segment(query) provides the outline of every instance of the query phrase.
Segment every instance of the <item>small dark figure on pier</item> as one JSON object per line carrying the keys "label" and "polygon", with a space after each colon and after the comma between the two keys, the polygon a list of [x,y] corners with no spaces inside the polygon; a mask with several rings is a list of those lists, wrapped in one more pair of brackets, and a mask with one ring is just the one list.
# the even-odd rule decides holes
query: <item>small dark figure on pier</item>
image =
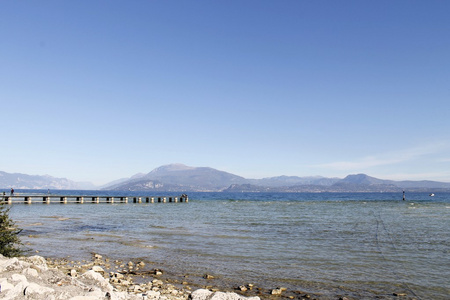
{"label": "small dark figure on pier", "polygon": [[403,201],[407,200],[406,199],[405,195],[405,191],[403,189]]}
{"label": "small dark figure on pier", "polygon": [[14,194],[14,190],[15,189],[11,188],[11,193],[10,191],[12,197]]}

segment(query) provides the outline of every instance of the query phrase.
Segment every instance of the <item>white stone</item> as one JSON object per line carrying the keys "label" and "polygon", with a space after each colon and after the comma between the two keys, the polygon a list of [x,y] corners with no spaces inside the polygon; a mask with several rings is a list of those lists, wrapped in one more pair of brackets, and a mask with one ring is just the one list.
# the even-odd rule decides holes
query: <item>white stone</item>
{"label": "white stone", "polygon": [[11,276],[11,280],[14,282],[22,282],[27,283],[28,281],[26,277],[27,276],[25,276],[21,274],[14,274]]}
{"label": "white stone", "polygon": [[39,285],[35,283],[32,282],[28,284],[28,285],[24,290],[24,295],[28,297],[36,297],[37,295],[41,296],[42,295],[51,293],[55,291],[53,288],[51,288]]}
{"label": "white stone", "polygon": [[23,292],[26,287],[26,284],[28,283],[20,282],[16,285],[5,294],[7,295],[2,295],[2,299],[13,300],[11,299],[16,299],[21,295],[23,295]]}
{"label": "white stone", "polygon": [[46,261],[43,257],[35,255],[36,256],[25,257],[24,260],[25,261],[30,263],[44,271],[48,270],[47,262]]}
{"label": "white stone", "polygon": [[220,292],[214,292],[204,289],[198,289],[191,294],[191,299],[194,300],[260,300],[260,298],[258,297],[246,297],[239,295],[235,293],[231,293],[227,292],[228,293]]}
{"label": "white stone", "polygon": [[32,268],[27,268],[22,271],[22,273],[23,275],[31,277],[38,277],[39,275],[37,270]]}
{"label": "white stone", "polygon": [[99,273],[103,273],[105,272],[103,268],[99,266],[94,266],[93,265],[92,270]]}
{"label": "white stone", "polygon": [[159,292],[155,291],[148,291],[146,292],[148,299],[159,299],[161,293],[158,291]]}
{"label": "white stone", "polygon": [[86,272],[81,276],[84,278],[95,281],[99,286],[103,288],[107,291],[111,292],[113,289],[113,287],[109,283],[101,274],[96,272],[92,270]]}
{"label": "white stone", "polygon": [[4,293],[9,290],[13,289],[14,287],[14,285],[8,282],[6,278],[0,278],[0,280],[1,292]]}
{"label": "white stone", "polygon": [[152,282],[153,285],[157,286],[161,286],[163,285],[163,281],[162,280],[154,279]]}
{"label": "white stone", "polygon": [[22,269],[22,265],[21,264],[17,258],[7,259],[3,257],[0,261],[0,272],[5,271],[10,271]]}
{"label": "white stone", "polygon": [[85,295],[81,295],[70,298],[70,300],[92,300],[105,299],[106,292],[104,292],[98,289],[95,290]]}

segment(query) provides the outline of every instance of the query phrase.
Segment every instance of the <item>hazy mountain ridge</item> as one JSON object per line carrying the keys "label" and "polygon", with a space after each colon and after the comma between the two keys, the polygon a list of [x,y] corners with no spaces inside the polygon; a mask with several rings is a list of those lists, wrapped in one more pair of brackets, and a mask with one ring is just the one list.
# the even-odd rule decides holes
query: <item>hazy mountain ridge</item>
{"label": "hazy mountain ridge", "polygon": [[[106,189],[119,190],[139,190],[178,191],[248,192],[397,192],[407,188],[411,191],[450,191],[450,183],[430,181],[397,181],[380,179],[363,174],[359,174],[349,175],[343,179],[337,178],[330,178],[318,176],[301,177],[293,176],[281,176],[258,179],[249,179],[229,173],[206,167],[190,167],[180,164],[162,166],[137,179],[132,179],[113,186],[110,186]],[[150,187],[157,182],[158,186]]]}
{"label": "hazy mountain ridge", "polygon": [[190,167],[180,164],[160,166],[145,175],[136,179],[131,178],[128,181],[106,187],[105,189],[114,190],[136,190],[137,187],[145,187],[145,181],[149,182],[157,182],[159,185],[152,190],[178,191],[219,191],[233,184],[240,183],[245,183],[247,179],[233,174],[207,167]]}
{"label": "hazy mountain ridge", "polygon": [[450,192],[450,183],[422,180],[424,181],[397,181],[380,179],[363,174],[352,174],[342,179],[317,176],[300,177],[296,176],[280,176],[257,179],[247,179],[243,177],[208,167],[192,167],[181,164],[171,164],[158,167],[146,174],[139,173],[130,177],[116,180],[100,187],[96,187],[92,184],[75,182],[65,178],[57,178],[47,175],[30,175],[15,173],[0,172],[0,187],[5,188],[13,187],[17,189],[90,189],[145,191],[168,191],[187,192],[191,191],[216,192],[396,192],[406,189],[410,191],[428,191],[432,192],[445,191]]}
{"label": "hazy mountain ridge", "polygon": [[93,184],[84,182],[77,182],[64,178],[58,178],[47,175],[30,175],[18,173],[7,173],[0,170],[0,187],[4,188],[25,189],[76,189],[93,188],[94,186]]}

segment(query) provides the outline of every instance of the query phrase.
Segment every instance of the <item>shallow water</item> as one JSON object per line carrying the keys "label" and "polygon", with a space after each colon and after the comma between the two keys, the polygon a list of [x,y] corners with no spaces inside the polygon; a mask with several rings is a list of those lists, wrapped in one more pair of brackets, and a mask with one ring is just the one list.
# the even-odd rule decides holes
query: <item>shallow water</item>
{"label": "shallow water", "polygon": [[225,287],[250,283],[267,288],[286,287],[291,290],[299,290],[326,295],[346,295],[358,298],[388,297],[394,293],[403,293],[418,299],[448,299],[450,292],[450,194],[439,194],[432,198],[425,194],[407,194],[407,201],[401,201],[401,194],[385,193],[294,194],[190,193],[190,203],[118,204],[30,204],[13,204],[10,215],[24,231],[22,239],[33,249],[51,257],[90,258],[92,252],[116,258],[142,258],[176,274],[191,274],[200,276],[206,273],[215,275]]}

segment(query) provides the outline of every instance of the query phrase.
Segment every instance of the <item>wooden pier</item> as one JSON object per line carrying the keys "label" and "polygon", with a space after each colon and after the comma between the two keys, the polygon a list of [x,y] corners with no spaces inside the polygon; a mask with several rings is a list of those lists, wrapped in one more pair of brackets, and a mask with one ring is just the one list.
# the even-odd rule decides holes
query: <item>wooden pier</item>
{"label": "wooden pier", "polygon": [[45,204],[58,203],[60,204],[75,203],[81,204],[86,203],[96,204],[105,203],[111,204],[116,203],[167,203],[188,202],[188,196],[184,194],[178,197],[174,196],[160,196],[156,197],[150,196],[122,196],[100,195],[69,195],[47,194],[25,194],[21,195],[2,195],[2,204],[20,204],[18,203],[26,204],[41,203]]}

